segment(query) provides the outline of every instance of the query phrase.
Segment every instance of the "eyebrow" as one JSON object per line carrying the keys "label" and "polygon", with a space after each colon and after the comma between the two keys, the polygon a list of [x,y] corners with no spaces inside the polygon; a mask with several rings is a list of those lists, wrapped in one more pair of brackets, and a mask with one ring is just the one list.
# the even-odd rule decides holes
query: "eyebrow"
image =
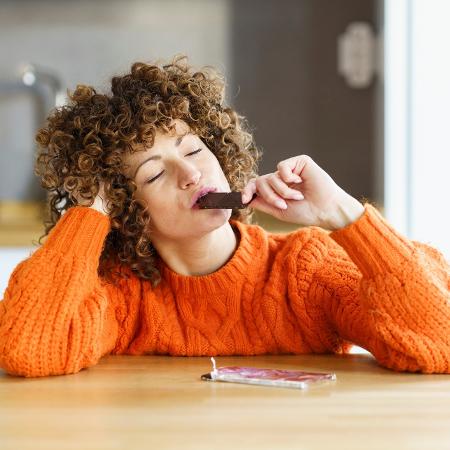
{"label": "eyebrow", "polygon": [[[136,169],[134,174],[134,178],[136,177],[137,173],[141,166],[142,166],[146,163],[152,160],[159,160],[161,159],[161,155],[154,155],[150,157],[141,162]],[[175,146],[178,147],[181,143],[185,135],[181,135],[183,136],[178,137],[175,143]]]}

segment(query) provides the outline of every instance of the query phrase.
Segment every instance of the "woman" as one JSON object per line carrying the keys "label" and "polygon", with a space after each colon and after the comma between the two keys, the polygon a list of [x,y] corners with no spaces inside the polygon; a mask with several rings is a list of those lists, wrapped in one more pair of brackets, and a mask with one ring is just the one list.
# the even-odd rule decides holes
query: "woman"
{"label": "woman", "polygon": [[[36,137],[41,147],[35,170],[50,193],[51,219],[46,228],[46,242],[14,270],[0,308],[0,364],[8,373],[30,377],[73,373],[93,365],[105,354],[162,354],[191,356],[323,353],[347,353],[354,343],[370,351],[381,365],[394,370],[430,373],[450,373],[450,327],[449,266],[438,250],[400,235],[369,203],[362,204],[341,189],[309,156],[301,155],[279,162],[276,172],[257,177],[257,163],[261,156],[241,116],[224,105],[224,81],[211,69],[194,72],[182,57],[165,66],[135,63],[129,74],[112,78],[112,95],[98,95],[92,87],[77,86],[69,105],[54,111]],[[194,205],[199,196],[211,190],[220,192],[241,191],[244,209],[200,209]],[[252,209],[259,209],[279,219],[306,227],[287,234],[273,234],[250,222]]]}

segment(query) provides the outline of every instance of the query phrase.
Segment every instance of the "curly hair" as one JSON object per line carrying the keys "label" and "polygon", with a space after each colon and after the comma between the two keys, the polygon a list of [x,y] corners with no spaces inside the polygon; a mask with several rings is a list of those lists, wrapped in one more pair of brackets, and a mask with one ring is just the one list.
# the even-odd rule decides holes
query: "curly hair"
{"label": "curly hair", "polygon": [[[126,278],[129,270],[156,286],[161,279],[157,263],[158,256],[147,232],[150,217],[147,210],[133,195],[136,190],[136,183],[124,174],[123,156],[128,152],[133,153],[139,144],[152,147],[157,130],[170,130],[173,119],[182,119],[190,128],[191,132],[199,136],[214,154],[219,162],[232,190],[242,190],[250,179],[257,176],[258,164],[262,154],[255,144],[246,119],[224,103],[225,82],[223,76],[210,66],[195,71],[188,63],[186,56],[175,56],[169,64],[135,62],[128,74],[112,77],[110,94],[98,93],[92,86],[78,85],[72,94],[68,91],[69,101],[67,105],[54,109],[36,135],[38,146],[35,173],[40,179],[42,187],[48,191],[44,233],[39,239],[39,245],[55,225],[64,212],[70,208],[81,204],[80,198],[92,205],[99,190],[99,183],[103,181],[111,225],[111,229],[105,241],[99,263],[98,274],[111,282],[115,283],[115,275]],[[231,218],[246,223],[251,223],[253,212],[250,208],[232,210]]]}

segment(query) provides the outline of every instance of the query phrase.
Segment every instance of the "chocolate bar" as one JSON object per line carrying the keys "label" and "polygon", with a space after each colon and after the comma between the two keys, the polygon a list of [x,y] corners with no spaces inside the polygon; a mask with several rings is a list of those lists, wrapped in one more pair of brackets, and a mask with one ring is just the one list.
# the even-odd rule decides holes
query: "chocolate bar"
{"label": "chocolate bar", "polygon": [[[240,208],[244,208],[248,205],[242,203],[242,196],[241,192],[233,191],[235,192],[212,192],[200,198],[197,203],[201,209],[227,209]],[[249,203],[258,195],[255,193]]]}

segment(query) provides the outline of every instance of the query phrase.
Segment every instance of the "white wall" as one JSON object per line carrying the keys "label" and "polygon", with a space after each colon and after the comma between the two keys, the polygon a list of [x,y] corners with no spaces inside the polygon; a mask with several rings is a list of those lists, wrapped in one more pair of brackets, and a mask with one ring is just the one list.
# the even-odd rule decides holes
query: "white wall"
{"label": "white wall", "polygon": [[414,0],[412,4],[411,43],[412,50],[411,67],[411,150],[412,154],[411,177],[412,198],[411,207],[411,235],[416,239],[431,242],[443,250],[450,261],[450,113],[450,29],[449,25],[450,13],[450,2],[446,0]]}
{"label": "white wall", "polygon": [[436,246],[450,261],[450,175],[450,127],[448,110],[450,103],[450,59],[449,54],[450,28],[447,23],[450,16],[450,3],[446,0],[385,0],[385,131],[385,213],[388,220],[408,237]]}

